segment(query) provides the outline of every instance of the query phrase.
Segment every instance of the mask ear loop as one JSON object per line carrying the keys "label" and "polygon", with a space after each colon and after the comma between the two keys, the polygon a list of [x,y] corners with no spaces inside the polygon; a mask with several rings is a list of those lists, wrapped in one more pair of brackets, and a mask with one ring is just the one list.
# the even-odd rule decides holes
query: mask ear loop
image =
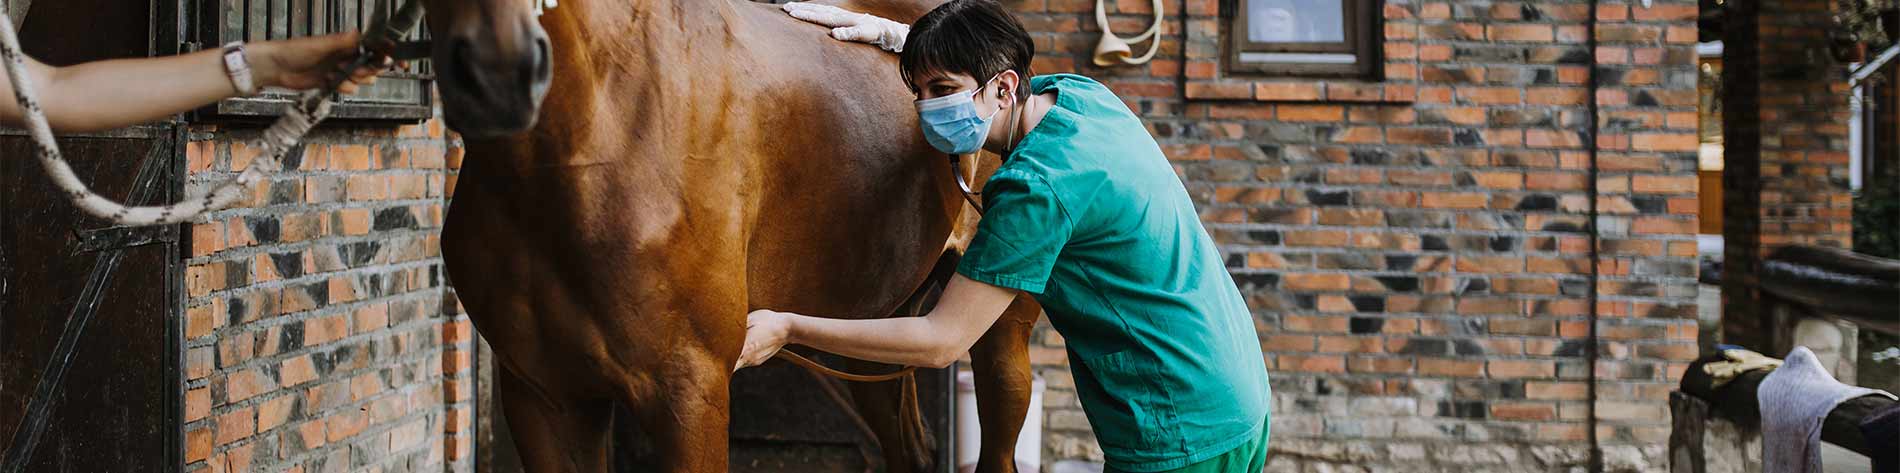
{"label": "mask ear loop", "polygon": [[[954,177],[965,199],[980,216],[984,213],[984,206],[975,198],[982,195],[982,191],[973,191],[962,171],[959,156],[955,155],[948,155]],[[1011,106],[1011,111],[1009,129],[1005,152],[1000,158],[1007,162],[1009,152],[1013,154],[1016,138],[1017,128],[1020,124],[1021,115],[1026,112],[1021,100],[1017,100]],[[1008,97],[1008,94],[999,94],[999,99]]]}

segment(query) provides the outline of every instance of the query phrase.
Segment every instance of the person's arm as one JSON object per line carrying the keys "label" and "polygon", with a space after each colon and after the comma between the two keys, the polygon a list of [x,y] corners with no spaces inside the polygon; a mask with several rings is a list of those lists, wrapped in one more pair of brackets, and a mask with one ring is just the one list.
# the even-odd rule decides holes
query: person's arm
{"label": "person's arm", "polygon": [[959,274],[953,278],[934,309],[926,316],[857,320],[830,319],[766,310],[756,311],[748,315],[748,332],[737,368],[755,366],[769,359],[786,344],[797,344],[857,359],[902,365],[938,368],[952,364],[991,327],[1017,295],[1017,291],[972,280]]}
{"label": "person's arm", "polygon": [[[97,131],[148,122],[200,107],[238,94],[223,65],[220,49],[175,56],[156,58],[106,60],[56,68],[28,58],[26,68],[36,96],[53,130],[65,132]],[[321,86],[345,61],[354,57],[358,34],[342,34],[246,44],[246,58],[258,87],[305,89]],[[24,126],[24,117],[14,98],[11,82],[0,76],[0,126]],[[355,84],[370,84],[381,68],[364,68],[351,74]],[[347,82],[343,88],[345,93],[353,92],[357,85]]]}

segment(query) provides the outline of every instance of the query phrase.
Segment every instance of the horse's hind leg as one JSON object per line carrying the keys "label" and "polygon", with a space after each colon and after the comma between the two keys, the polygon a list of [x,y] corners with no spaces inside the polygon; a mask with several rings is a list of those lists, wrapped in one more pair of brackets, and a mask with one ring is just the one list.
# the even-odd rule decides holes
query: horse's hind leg
{"label": "horse's hind leg", "polygon": [[1033,376],[1028,353],[1029,338],[1041,311],[1041,307],[1026,295],[1019,295],[999,319],[970,350],[981,434],[978,473],[1007,473],[1016,471],[1014,460],[1016,441],[1024,424],[1032,393]]}
{"label": "horse's hind leg", "polygon": [[577,400],[551,398],[536,390],[527,382],[504,368],[498,370],[496,391],[501,402],[525,470],[531,472],[606,473],[609,467],[607,456],[611,415],[611,401],[604,399]]}

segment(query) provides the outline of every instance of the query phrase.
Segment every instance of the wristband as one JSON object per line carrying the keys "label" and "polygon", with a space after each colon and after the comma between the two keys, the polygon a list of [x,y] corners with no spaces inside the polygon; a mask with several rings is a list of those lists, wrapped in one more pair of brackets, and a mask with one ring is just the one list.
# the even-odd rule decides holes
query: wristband
{"label": "wristband", "polygon": [[254,77],[246,58],[244,44],[240,41],[234,41],[223,46],[222,58],[227,74],[240,96],[251,96],[257,93]]}

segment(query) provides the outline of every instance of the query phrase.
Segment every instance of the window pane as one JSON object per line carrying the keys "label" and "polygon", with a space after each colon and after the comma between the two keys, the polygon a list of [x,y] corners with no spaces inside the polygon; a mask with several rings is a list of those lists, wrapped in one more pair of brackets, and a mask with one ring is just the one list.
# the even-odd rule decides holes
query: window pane
{"label": "window pane", "polygon": [[1304,42],[1319,43],[1337,43],[1346,41],[1342,0],[1247,0],[1248,39],[1253,42],[1296,43]]}

